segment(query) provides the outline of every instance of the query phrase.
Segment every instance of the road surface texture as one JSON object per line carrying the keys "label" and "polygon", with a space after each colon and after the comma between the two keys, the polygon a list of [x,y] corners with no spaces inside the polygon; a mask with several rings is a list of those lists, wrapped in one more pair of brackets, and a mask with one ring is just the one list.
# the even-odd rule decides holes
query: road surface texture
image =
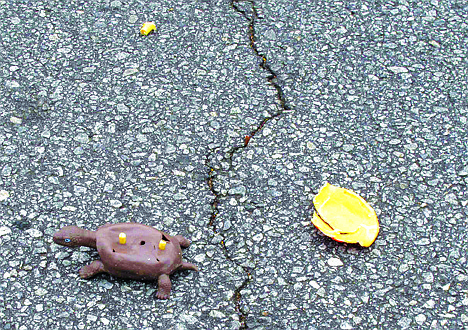
{"label": "road surface texture", "polygon": [[[174,329],[468,329],[467,215],[468,193],[468,87],[468,6],[465,0],[395,1],[268,0],[44,1],[0,1],[0,147],[0,329]],[[87,281],[79,278],[78,270],[99,256],[93,249],[83,247],[73,249],[53,244],[51,235],[63,226],[75,224],[93,230],[106,223],[140,222],[193,240],[183,257],[198,266],[201,272],[185,271],[173,275],[170,300],[155,300],[156,284],[118,279],[104,274]],[[376,209],[382,230],[370,249],[336,242],[318,232],[310,223],[313,198],[325,181],[357,192]],[[155,21],[156,32],[143,37],[138,32],[144,21]]]}

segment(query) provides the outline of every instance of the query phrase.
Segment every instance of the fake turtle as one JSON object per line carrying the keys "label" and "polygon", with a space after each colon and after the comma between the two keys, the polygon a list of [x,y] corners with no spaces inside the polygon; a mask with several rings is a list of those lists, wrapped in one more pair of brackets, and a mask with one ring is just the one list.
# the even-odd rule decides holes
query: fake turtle
{"label": "fake turtle", "polygon": [[136,223],[120,223],[118,224],[106,224],[100,227],[95,231],[91,231],[75,226],[67,226],[54,234],[53,241],[58,244],[71,247],[80,246],[86,246],[97,249],[101,259],[93,261],[92,263],[81,268],[79,272],[80,276],[85,279],[90,278],[100,273],[108,273],[117,277],[139,280],[158,280],[158,290],[155,298],[162,299],[168,299],[171,291],[171,283],[169,275],[178,270],[199,270],[196,266],[190,263],[182,261],[181,247],[186,248],[190,245],[190,241],[181,235],[171,236],[152,227]]}

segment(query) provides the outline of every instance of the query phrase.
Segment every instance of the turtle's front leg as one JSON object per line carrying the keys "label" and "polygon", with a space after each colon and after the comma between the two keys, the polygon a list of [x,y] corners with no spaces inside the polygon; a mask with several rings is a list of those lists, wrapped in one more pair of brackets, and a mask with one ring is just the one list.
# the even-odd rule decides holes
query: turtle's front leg
{"label": "turtle's front leg", "polygon": [[156,298],[161,299],[168,299],[170,295],[171,287],[171,282],[169,276],[165,274],[163,274],[159,276],[158,281],[158,290],[156,294]]}
{"label": "turtle's front leg", "polygon": [[81,278],[85,279],[90,278],[100,273],[107,272],[105,269],[104,265],[101,260],[96,260],[92,262],[92,263],[81,268],[79,272]]}

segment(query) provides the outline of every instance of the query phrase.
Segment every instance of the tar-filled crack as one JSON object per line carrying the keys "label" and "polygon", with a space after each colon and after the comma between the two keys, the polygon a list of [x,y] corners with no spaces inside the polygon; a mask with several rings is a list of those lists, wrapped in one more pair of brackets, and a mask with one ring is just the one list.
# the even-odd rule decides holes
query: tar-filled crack
{"label": "tar-filled crack", "polygon": [[[240,325],[240,329],[249,329],[246,321],[247,313],[242,309],[241,304],[242,296],[241,292],[250,282],[252,278],[251,273],[253,269],[242,265],[237,261],[232,258],[225,244],[226,237],[217,229],[215,220],[219,212],[219,206],[221,199],[228,197],[215,189],[214,185],[218,172],[230,172],[233,168],[232,162],[234,154],[239,150],[247,147],[250,140],[253,137],[261,130],[267,122],[281,115],[286,111],[291,110],[287,103],[283,91],[277,80],[277,75],[268,63],[266,56],[259,51],[256,43],[257,39],[255,31],[255,24],[259,17],[254,0],[241,1],[243,0],[231,0],[231,6],[235,11],[243,16],[248,21],[248,27],[250,43],[253,52],[260,59],[260,67],[267,72],[267,80],[270,85],[275,88],[279,108],[276,113],[262,119],[257,127],[246,135],[243,144],[234,146],[228,150],[223,158],[229,164],[228,168],[223,170],[213,167],[210,157],[216,153],[217,149],[211,150],[207,156],[205,164],[209,170],[208,176],[206,180],[208,186],[211,192],[215,197],[211,205],[211,213],[209,225],[215,233],[222,237],[221,246],[226,259],[241,267],[245,273],[246,277],[242,284],[236,288],[234,294],[235,306],[239,319]],[[240,3],[245,3],[250,5],[248,10],[242,10],[239,6]]]}
{"label": "tar-filled crack", "polygon": [[225,258],[235,264],[242,269],[246,275],[246,277],[242,284],[235,289],[234,292],[233,298],[235,302],[235,308],[239,319],[240,325],[239,329],[247,329],[246,320],[246,313],[242,310],[240,302],[242,297],[241,292],[247,285],[251,279],[251,273],[252,269],[248,267],[244,266],[240,263],[232,258],[225,244],[226,237],[217,229],[215,224],[215,220],[219,212],[218,207],[221,198],[226,196],[222,196],[220,192],[217,192],[214,186],[213,182],[216,178],[216,171],[210,164],[209,153],[206,158],[206,162],[205,164],[209,169],[209,174],[207,179],[207,183],[209,188],[211,192],[215,197],[211,205],[212,211],[210,218],[209,227],[211,227],[214,232],[222,237],[220,244]]}

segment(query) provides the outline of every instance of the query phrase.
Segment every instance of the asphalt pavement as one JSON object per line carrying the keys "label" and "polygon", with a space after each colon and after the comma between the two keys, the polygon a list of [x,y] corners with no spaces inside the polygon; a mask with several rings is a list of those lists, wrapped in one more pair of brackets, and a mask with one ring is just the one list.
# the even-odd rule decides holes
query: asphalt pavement
{"label": "asphalt pavement", "polygon": [[[37,329],[173,329],[468,329],[468,189],[468,58],[468,4],[460,0],[396,1],[209,1],[4,1],[0,1],[0,277],[0,329],[22,330]],[[183,252],[184,259],[197,265],[200,272],[184,271],[172,275],[171,299],[155,300],[156,283],[122,280],[103,273],[90,280],[79,279],[78,270],[99,256],[88,247],[68,248],[53,243],[51,235],[66,224],[94,230],[106,223],[137,222],[189,238],[193,244]],[[326,182],[357,192],[374,207],[380,222],[380,234],[370,248],[336,242],[320,233],[311,223],[313,197]],[[145,21],[154,21],[157,29],[147,37],[139,34]]]}

